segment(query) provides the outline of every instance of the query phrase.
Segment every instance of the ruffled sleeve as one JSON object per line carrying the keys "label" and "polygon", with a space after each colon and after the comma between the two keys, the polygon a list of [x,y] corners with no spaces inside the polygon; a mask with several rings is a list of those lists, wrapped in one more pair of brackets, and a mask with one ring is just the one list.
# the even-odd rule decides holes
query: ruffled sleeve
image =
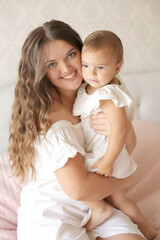
{"label": "ruffled sleeve", "polygon": [[80,154],[85,155],[85,152],[83,148],[83,140],[78,138],[78,136],[81,138],[81,134],[80,132],[77,137],[76,131],[79,129],[75,129],[74,125],[73,125],[69,122],[65,121],[61,121],[52,125],[48,132],[47,133],[46,137],[42,137],[36,142],[35,147],[37,153],[36,160],[36,164],[37,168],[42,167],[45,169],[50,169],[52,172],[57,170],[64,166],[67,162],[69,158],[74,158],[78,151]]}
{"label": "ruffled sleeve", "polygon": [[114,103],[116,107],[129,107],[131,106],[133,102],[133,98],[127,89],[122,81],[120,81],[120,85],[114,84],[110,84],[106,85],[103,87],[98,89],[92,94],[87,94],[85,89],[86,87],[86,83],[82,84],[78,92],[78,94],[75,103],[73,107],[73,114],[76,116],[80,115],[82,117],[86,117],[90,115],[98,112],[103,110],[100,107],[100,100],[112,100]]}
{"label": "ruffled sleeve", "polygon": [[109,85],[107,85],[100,89],[99,90],[99,100],[105,100],[109,99],[113,101],[116,107],[123,107],[125,106],[130,107],[133,102],[133,99],[131,95],[127,89],[125,88],[124,84],[119,85],[113,84]]}

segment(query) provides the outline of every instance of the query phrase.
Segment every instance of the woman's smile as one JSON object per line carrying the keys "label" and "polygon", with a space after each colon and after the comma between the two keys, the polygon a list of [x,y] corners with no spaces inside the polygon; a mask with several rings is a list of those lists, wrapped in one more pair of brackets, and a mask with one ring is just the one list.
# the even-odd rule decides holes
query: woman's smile
{"label": "woman's smile", "polygon": [[81,84],[82,82],[81,61],[81,55],[80,51],[71,45],[69,43],[62,40],[55,40],[57,41],[53,41],[46,44],[45,49],[46,63],[48,63],[47,70],[47,76],[50,81],[55,87],[61,91],[61,89],[65,89],[65,91],[70,90],[77,90]]}
{"label": "woman's smile", "polygon": [[76,71],[73,72],[73,73],[67,76],[61,78],[69,80],[73,80],[73,78],[76,74]]}

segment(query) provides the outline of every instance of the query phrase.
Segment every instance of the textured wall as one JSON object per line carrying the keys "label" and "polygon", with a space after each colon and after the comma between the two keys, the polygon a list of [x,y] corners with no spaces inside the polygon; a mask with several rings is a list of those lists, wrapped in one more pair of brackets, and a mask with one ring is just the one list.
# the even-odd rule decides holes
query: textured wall
{"label": "textured wall", "polygon": [[113,31],[119,35],[123,42],[125,53],[124,57],[125,61],[123,69],[123,73],[138,73],[158,71],[160,64],[160,0],[34,0],[0,0],[0,87],[2,88],[10,84],[16,80],[17,72],[17,68],[19,60],[21,46],[27,35],[31,30],[46,21],[53,19],[53,18],[65,21],[78,31],[83,39],[91,32],[98,29],[107,29]]}

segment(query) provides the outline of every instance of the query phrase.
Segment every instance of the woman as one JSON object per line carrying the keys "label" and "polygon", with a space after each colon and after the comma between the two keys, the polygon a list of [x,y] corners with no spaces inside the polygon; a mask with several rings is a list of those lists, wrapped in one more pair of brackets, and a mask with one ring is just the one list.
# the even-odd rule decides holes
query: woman
{"label": "woman", "polygon": [[27,183],[23,188],[21,194],[21,203],[18,213],[18,240],[34,240],[75,239],[79,240],[98,239],[114,239],[118,240],[123,239],[142,240],[144,238],[135,225],[131,222],[129,218],[119,211],[113,208],[113,216],[98,227],[89,232],[83,227],[90,218],[90,213],[89,209],[82,201],[94,201],[99,200],[115,192],[127,187],[130,183],[129,179],[120,180],[112,178],[106,178],[94,173],[87,173],[84,167],[82,157],[85,153],[84,149],[85,145],[79,117],[74,117],[72,113],[72,109],[77,93],[77,91],[82,82],[81,67],[81,58],[80,54],[82,46],[82,42],[78,34],[68,25],[60,21],[52,20],[31,32],[25,42],[22,49],[22,55],[19,66],[19,77],[15,91],[15,99],[13,107],[12,120],[10,136],[10,160],[17,176],[21,176],[22,180],[27,179]]}

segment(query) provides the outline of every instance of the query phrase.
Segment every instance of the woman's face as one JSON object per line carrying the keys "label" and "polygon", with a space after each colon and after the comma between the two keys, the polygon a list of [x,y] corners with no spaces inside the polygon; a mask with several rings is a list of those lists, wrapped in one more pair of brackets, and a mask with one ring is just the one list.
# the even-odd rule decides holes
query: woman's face
{"label": "woman's face", "polygon": [[74,47],[67,42],[62,40],[56,40],[46,44],[44,49],[45,57],[45,65],[47,69],[47,73],[46,74],[51,83],[55,85],[59,91],[60,92],[63,90],[77,90],[81,84],[82,80],[81,65],[81,55],[79,51]]}

